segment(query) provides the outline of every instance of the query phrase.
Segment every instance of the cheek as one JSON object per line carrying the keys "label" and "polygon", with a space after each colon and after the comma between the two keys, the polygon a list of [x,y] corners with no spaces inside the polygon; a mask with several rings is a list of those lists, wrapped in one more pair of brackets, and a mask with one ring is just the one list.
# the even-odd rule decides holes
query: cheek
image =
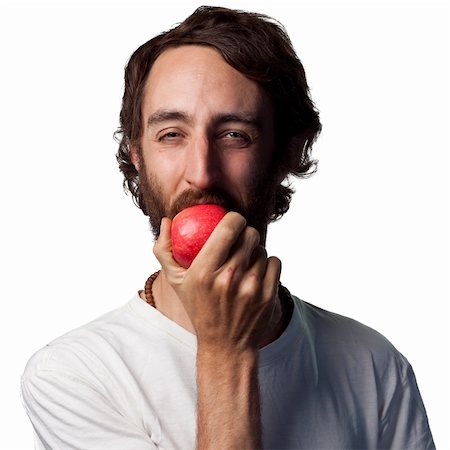
{"label": "cheek", "polygon": [[183,166],[182,161],[172,158],[168,158],[163,155],[157,155],[146,158],[145,162],[148,172],[151,172],[166,192],[170,190],[173,186],[177,184],[182,176],[183,172]]}
{"label": "cheek", "polygon": [[177,154],[166,152],[162,152],[153,158],[152,164],[155,169],[155,175],[161,188],[162,200],[169,211],[178,199],[179,199],[180,194],[193,187],[186,181],[187,177],[186,174],[189,173],[188,165],[190,160],[187,156],[187,152],[177,152]]}
{"label": "cheek", "polygon": [[265,171],[265,168],[261,161],[255,155],[242,152],[242,154],[233,155],[234,157],[226,162],[226,172],[230,180],[236,187],[241,186],[248,186],[252,184],[254,180],[260,176],[261,172]]}

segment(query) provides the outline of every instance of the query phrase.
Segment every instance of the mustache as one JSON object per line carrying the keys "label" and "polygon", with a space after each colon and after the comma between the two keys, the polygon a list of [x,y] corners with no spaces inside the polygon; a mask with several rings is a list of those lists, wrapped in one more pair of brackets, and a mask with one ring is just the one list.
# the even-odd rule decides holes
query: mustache
{"label": "mustache", "polygon": [[216,204],[223,207],[228,211],[234,211],[244,215],[245,213],[244,208],[239,205],[229,194],[222,190],[217,188],[213,188],[202,190],[187,189],[178,196],[169,209],[168,216],[171,219],[182,210],[186,208],[200,204]]}

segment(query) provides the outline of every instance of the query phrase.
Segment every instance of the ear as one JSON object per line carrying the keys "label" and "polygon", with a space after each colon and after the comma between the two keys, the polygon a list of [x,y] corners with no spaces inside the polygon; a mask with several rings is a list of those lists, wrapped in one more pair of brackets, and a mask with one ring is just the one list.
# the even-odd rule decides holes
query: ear
{"label": "ear", "polygon": [[140,160],[139,151],[136,145],[130,145],[130,158],[132,163],[138,172],[139,172],[140,168]]}

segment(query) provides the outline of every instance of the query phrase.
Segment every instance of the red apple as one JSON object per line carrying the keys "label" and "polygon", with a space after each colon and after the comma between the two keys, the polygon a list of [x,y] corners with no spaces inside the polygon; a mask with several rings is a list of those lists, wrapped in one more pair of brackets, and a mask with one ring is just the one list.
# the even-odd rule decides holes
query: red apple
{"label": "red apple", "polygon": [[202,204],[186,208],[176,215],[173,219],[171,228],[172,252],[174,258],[183,268],[188,268],[207,240],[214,229],[227,212],[223,207],[215,204]]}

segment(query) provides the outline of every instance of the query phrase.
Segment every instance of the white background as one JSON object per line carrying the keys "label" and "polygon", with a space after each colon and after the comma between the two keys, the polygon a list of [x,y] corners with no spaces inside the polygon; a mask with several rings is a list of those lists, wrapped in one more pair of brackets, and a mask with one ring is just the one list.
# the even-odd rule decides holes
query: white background
{"label": "white background", "polygon": [[[314,101],[320,110],[324,129],[314,151],[320,162],[318,174],[308,180],[294,183],[297,191],[288,215],[269,229],[268,251],[283,259],[283,282],[296,295],[319,306],[354,318],[382,332],[413,364],[438,449],[449,449],[449,272],[449,77],[448,6],[432,1],[278,2],[224,0],[218,4],[266,13],[280,20],[286,27],[306,69]],[[31,427],[19,401],[19,378],[30,355],[55,337],[126,302],[158,266],[151,252],[152,242],[146,219],[123,192],[114,156],[117,147],[111,136],[118,123],[124,65],[134,49],[146,40],[182,20],[201,4],[193,1],[124,2],[89,1],[3,2],[1,13],[1,235],[2,282],[1,287],[1,449],[32,449]]]}

